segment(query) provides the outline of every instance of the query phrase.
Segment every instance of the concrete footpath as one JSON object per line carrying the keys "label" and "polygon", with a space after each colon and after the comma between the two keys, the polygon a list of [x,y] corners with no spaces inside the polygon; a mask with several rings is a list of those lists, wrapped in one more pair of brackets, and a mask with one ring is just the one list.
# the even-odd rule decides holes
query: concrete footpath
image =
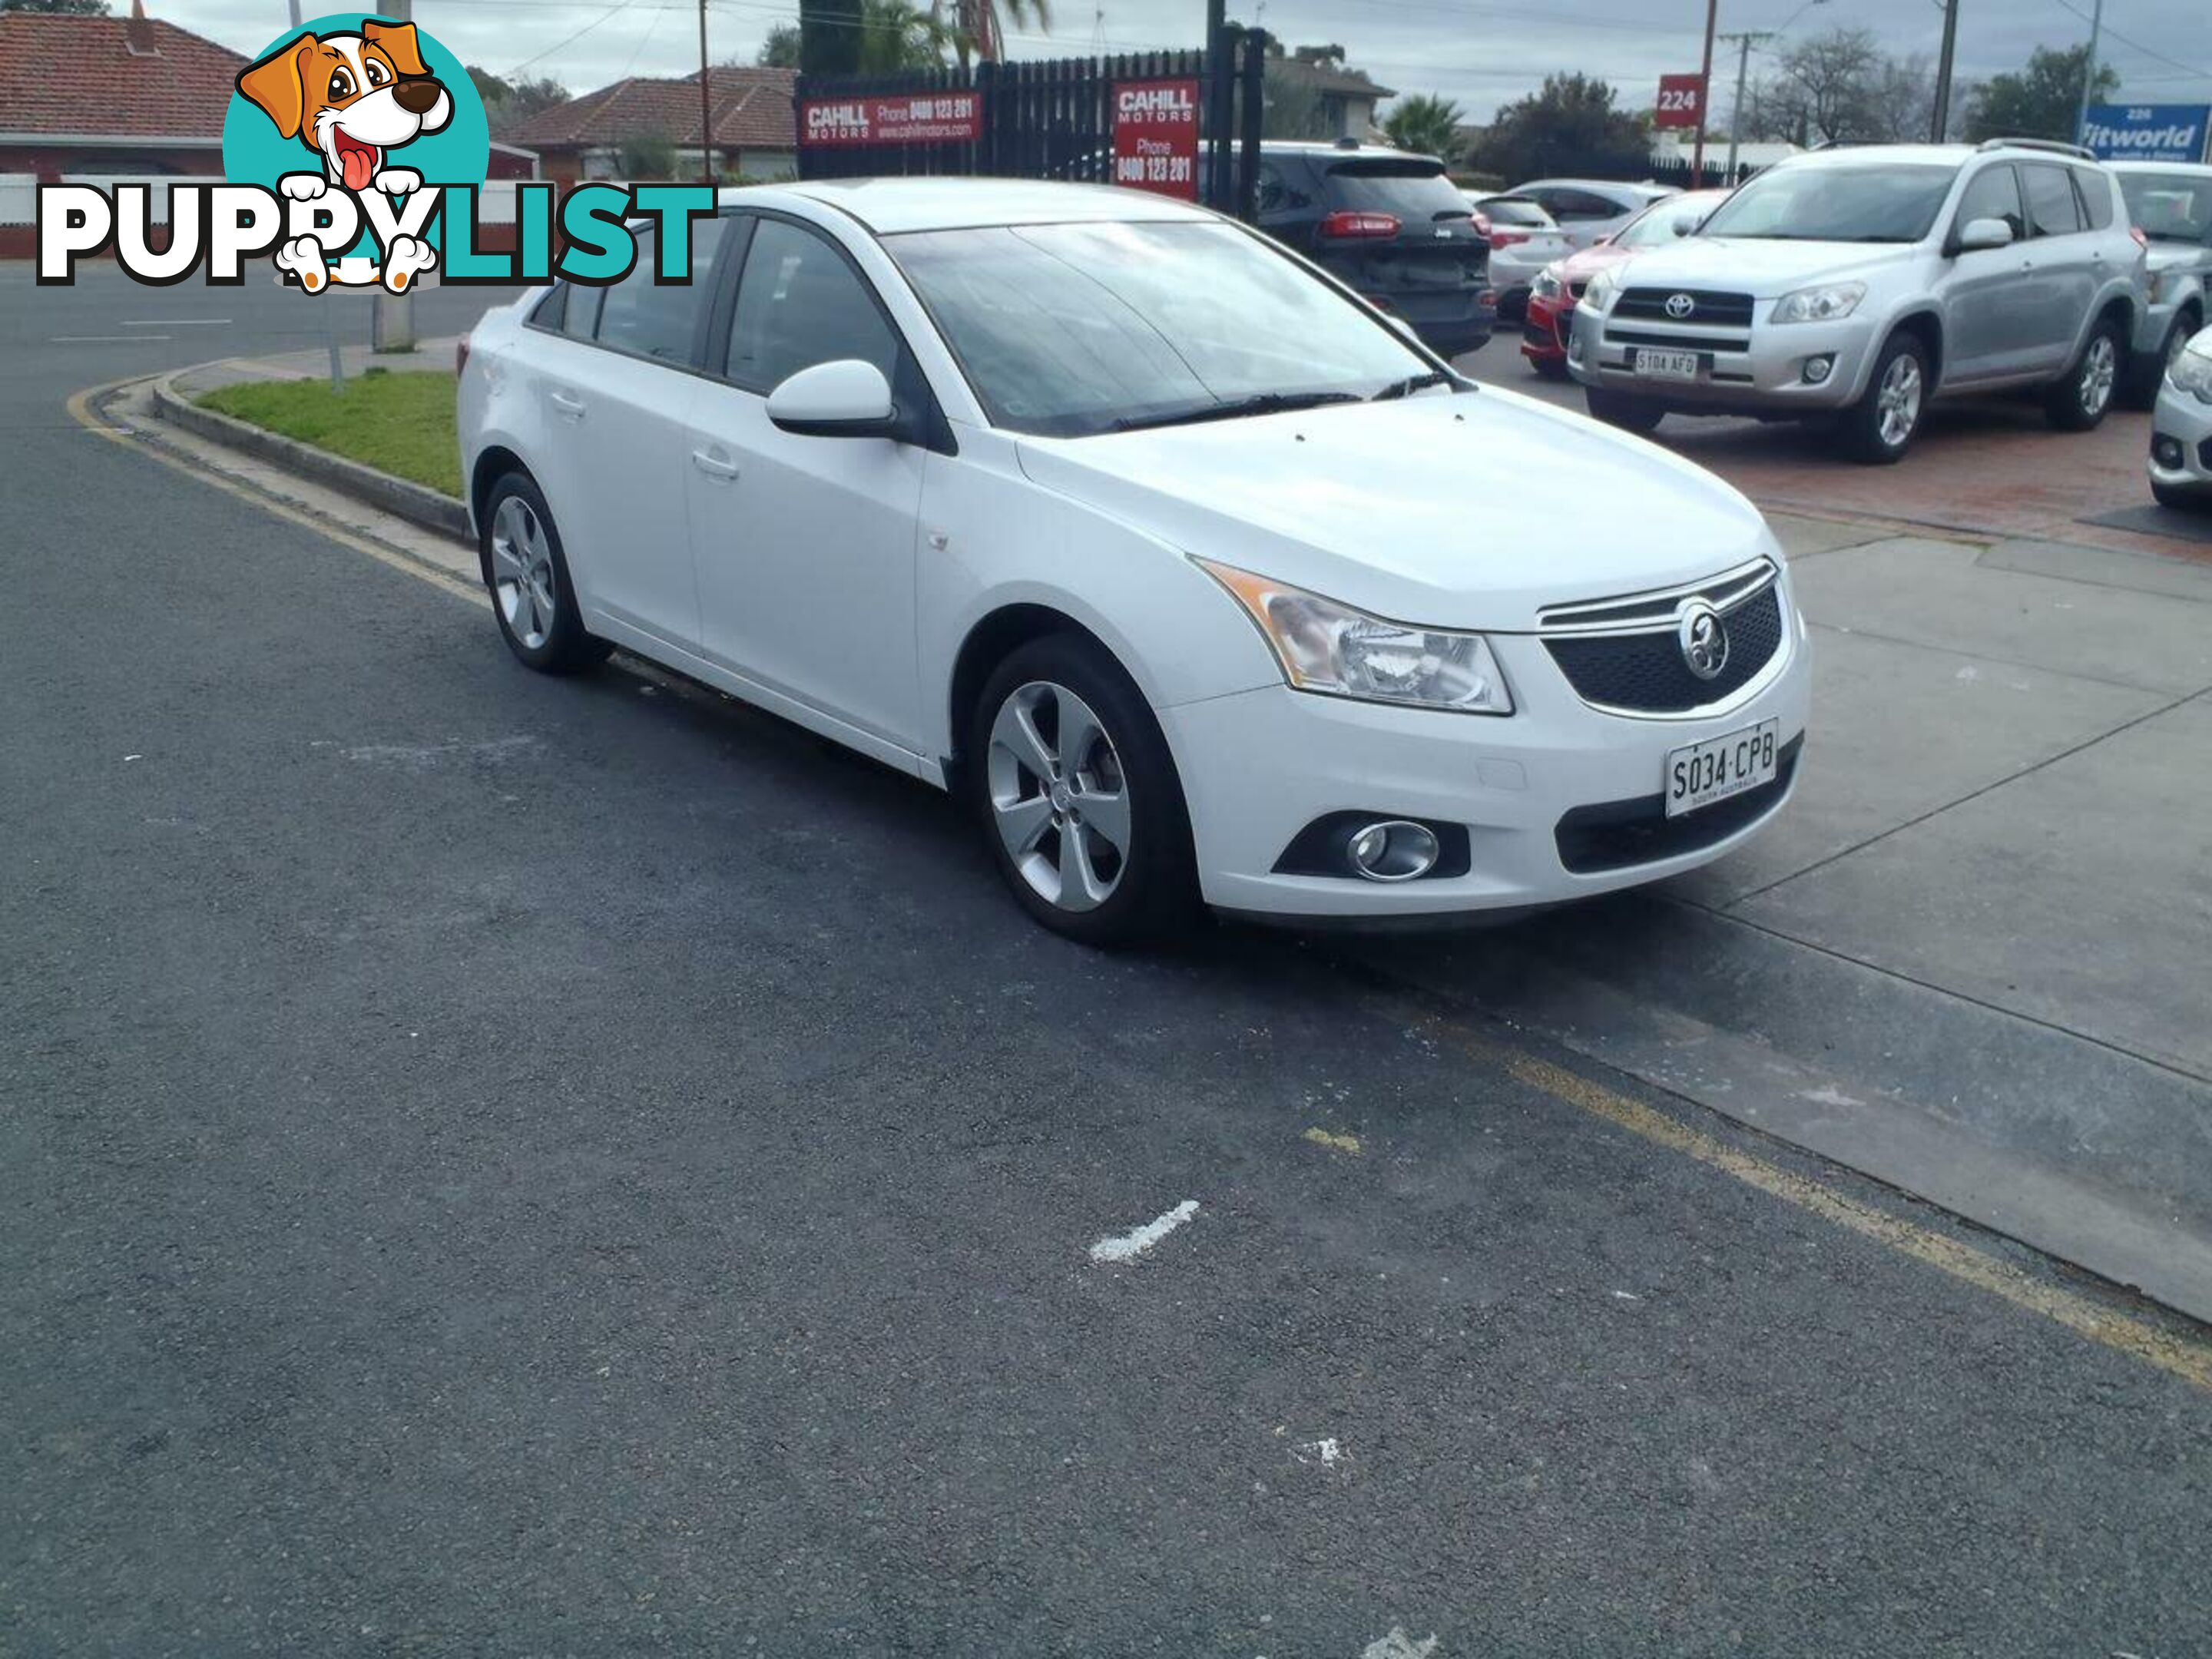
{"label": "concrete footpath", "polygon": [[[1772,508],[1814,634],[1816,713],[1802,788],[1790,812],[1753,848],[1690,879],[1509,927],[1437,939],[1322,942],[1329,953],[1460,1005],[1537,1028],[1585,1054],[2212,1322],[2212,562],[2114,546],[2008,536],[2001,501],[1985,529],[1899,535],[1892,522]],[[319,352],[204,366],[167,379],[169,408],[225,379],[325,374]],[[450,364],[451,342],[434,342],[393,369]],[[223,465],[204,428],[187,438],[202,465]],[[449,543],[434,562],[465,573],[472,561]]]}

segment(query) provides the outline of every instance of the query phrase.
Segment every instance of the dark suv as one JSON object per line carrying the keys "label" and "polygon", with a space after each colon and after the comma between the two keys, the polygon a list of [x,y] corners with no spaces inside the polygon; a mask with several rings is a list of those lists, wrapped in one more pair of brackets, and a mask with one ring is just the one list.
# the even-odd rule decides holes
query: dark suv
{"label": "dark suv", "polygon": [[1382,311],[1404,319],[1431,349],[1448,358],[1475,349],[1489,341],[1496,323],[1496,301],[1488,282],[1488,246],[1475,224],[1468,198],[1450,183],[1438,159],[1345,141],[1334,144],[1272,143],[1261,146],[1258,200],[1261,228],[1318,264]]}

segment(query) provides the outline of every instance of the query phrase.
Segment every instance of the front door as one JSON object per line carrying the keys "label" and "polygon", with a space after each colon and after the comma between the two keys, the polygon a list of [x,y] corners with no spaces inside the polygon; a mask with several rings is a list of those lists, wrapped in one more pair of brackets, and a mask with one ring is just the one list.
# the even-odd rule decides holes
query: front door
{"label": "front door", "polygon": [[781,431],[767,418],[767,394],[792,374],[824,362],[856,358],[875,363],[896,386],[905,380],[902,344],[866,278],[829,237],[793,220],[760,216],[747,251],[716,376],[702,383],[684,451],[704,655],[711,661],[865,735],[911,753],[921,740],[915,598],[919,507],[927,451],[894,439],[802,436]]}
{"label": "front door", "polygon": [[2035,367],[2039,326],[2036,298],[2030,276],[2027,225],[2016,173],[2010,162],[1988,165],[1968,182],[1953,221],[1954,232],[1979,219],[2000,220],[2010,227],[2014,240],[2008,246],[1958,252],[1938,283],[1946,318],[1943,385],[1958,386],[2025,374]]}

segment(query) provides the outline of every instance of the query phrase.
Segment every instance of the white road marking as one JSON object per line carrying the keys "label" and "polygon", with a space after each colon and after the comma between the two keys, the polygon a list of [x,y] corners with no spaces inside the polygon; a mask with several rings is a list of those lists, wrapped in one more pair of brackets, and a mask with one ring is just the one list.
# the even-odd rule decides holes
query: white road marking
{"label": "white road marking", "polygon": [[1332,1464],[1344,1455],[1340,1442],[1333,1437],[1325,1437],[1316,1441],[1303,1443],[1294,1449],[1294,1455],[1303,1462],[1319,1462],[1324,1465]]}
{"label": "white road marking", "polygon": [[128,327],[194,326],[205,325],[229,325],[233,319],[201,319],[185,318],[161,319],[125,319],[118,325]]}
{"label": "white road marking", "polygon": [[49,343],[131,343],[155,340],[167,340],[172,337],[165,335],[112,335],[88,337],[49,337]]}
{"label": "white road marking", "polygon": [[1369,1644],[1362,1651],[1360,1659],[1431,1659],[1438,1646],[1438,1638],[1433,1634],[1424,1640],[1415,1642],[1401,1626],[1394,1626],[1385,1636]]}
{"label": "white road marking", "polygon": [[1121,1236],[1102,1238],[1091,1248],[1091,1257],[1096,1262],[1121,1262],[1134,1259],[1195,1215],[1200,1206],[1195,1200],[1186,1200],[1157,1219]]}

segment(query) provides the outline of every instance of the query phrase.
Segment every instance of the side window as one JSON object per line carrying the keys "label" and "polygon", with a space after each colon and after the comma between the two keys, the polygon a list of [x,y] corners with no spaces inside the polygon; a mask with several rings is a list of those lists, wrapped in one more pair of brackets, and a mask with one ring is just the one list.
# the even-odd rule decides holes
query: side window
{"label": "side window", "polygon": [[596,336],[600,343],[626,352],[678,364],[690,363],[695,329],[707,296],[712,292],[714,257],[729,222],[725,216],[696,221],[692,227],[692,280],[687,283],[663,285],[652,279],[657,252],[653,234],[639,233],[636,263],[629,276],[605,290],[599,309]]}
{"label": "side window", "polygon": [[2106,230],[2112,227],[2115,216],[2112,198],[2113,188],[2108,176],[2086,169],[2075,169],[2073,174],[2088,227],[2094,230]]}
{"label": "side window", "polygon": [[562,284],[568,295],[562,321],[562,331],[573,337],[587,341],[593,337],[605,291],[603,288],[565,283]]}
{"label": "side window", "polygon": [[743,268],[731,325],[724,371],[727,380],[751,390],[766,392],[794,373],[825,362],[854,358],[872,362],[890,380],[896,378],[900,343],[863,280],[836,248],[821,235],[786,221],[760,219]]}
{"label": "side window", "polygon": [[565,312],[571,286],[565,283],[556,283],[533,309],[529,320],[538,327],[556,331],[563,329]]}
{"label": "side window", "polygon": [[2010,227],[2015,240],[2026,240],[2027,226],[2015,173],[2008,163],[1988,166],[1970,181],[1962,195],[1954,222],[1959,228],[1976,220],[1989,218],[2002,220]]}
{"label": "side window", "polygon": [[2032,234],[2039,238],[2075,234],[2082,228],[2078,206],[2066,167],[2047,164],[2027,164],[2020,169],[2024,176],[2025,193]]}
{"label": "side window", "polygon": [[1545,204],[1556,220],[1563,222],[1589,222],[1612,219],[1622,216],[1626,210],[1617,204],[1592,192],[1571,189],[1564,189],[1548,192],[1553,199]]}

